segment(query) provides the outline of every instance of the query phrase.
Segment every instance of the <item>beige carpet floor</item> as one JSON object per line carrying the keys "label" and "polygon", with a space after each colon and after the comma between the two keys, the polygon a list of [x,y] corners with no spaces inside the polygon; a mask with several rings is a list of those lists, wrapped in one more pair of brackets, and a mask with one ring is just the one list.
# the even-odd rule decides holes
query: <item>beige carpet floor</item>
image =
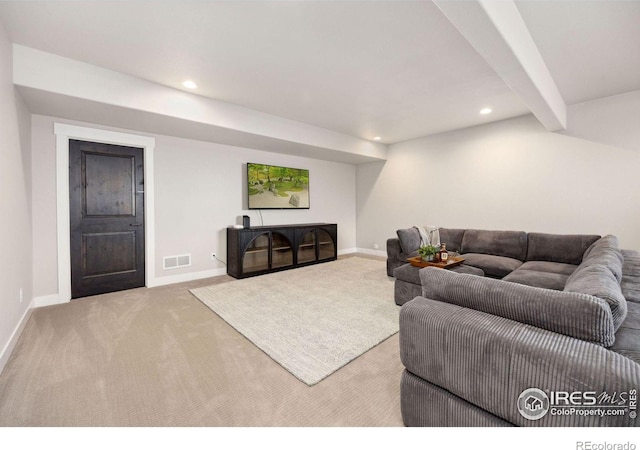
{"label": "beige carpet floor", "polygon": [[0,378],[0,426],[402,426],[399,387],[402,368],[399,358],[397,333],[311,388],[299,381],[189,293],[189,289],[231,281],[231,277],[220,277],[149,289],[144,288],[92,297],[34,310],[12,355]]}
{"label": "beige carpet floor", "polygon": [[191,290],[192,294],[233,327],[296,377],[309,386],[314,385],[392,335],[398,332],[400,307],[388,300],[393,297],[393,283],[387,279],[385,262],[356,257],[296,269],[294,277],[289,271],[284,271]]}

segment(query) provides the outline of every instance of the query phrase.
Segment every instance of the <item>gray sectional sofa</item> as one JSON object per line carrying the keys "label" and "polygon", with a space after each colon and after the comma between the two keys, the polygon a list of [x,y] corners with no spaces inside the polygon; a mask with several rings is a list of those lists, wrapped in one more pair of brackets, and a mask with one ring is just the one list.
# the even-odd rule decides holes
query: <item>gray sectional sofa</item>
{"label": "gray sectional sofa", "polygon": [[401,358],[405,367],[401,387],[401,405],[405,425],[413,426],[640,426],[640,418],[636,418],[637,392],[640,388],[640,252],[620,249],[615,236],[575,235],[558,235],[512,231],[440,229],[441,241],[465,258],[465,264],[451,270],[432,268],[419,269],[406,263],[420,245],[419,232],[408,229],[398,231],[398,237],[387,241],[388,256],[387,269],[396,279],[396,303],[401,304],[400,325]]}

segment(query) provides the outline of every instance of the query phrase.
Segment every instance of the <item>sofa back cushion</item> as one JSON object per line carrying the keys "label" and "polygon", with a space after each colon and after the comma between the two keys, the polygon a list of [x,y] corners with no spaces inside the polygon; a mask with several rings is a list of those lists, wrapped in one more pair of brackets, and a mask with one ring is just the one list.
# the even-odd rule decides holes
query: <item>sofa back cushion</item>
{"label": "sofa back cushion", "polygon": [[584,253],[582,265],[589,265],[598,264],[606,266],[610,270],[620,284],[622,277],[622,269],[624,258],[620,249],[617,237],[612,235],[607,235],[594,242]]}
{"label": "sofa back cushion", "polygon": [[595,242],[601,237],[594,235],[564,235],[540,233],[528,233],[528,247],[526,261],[548,261],[569,264],[579,265],[582,261],[585,251]]}
{"label": "sofa back cushion", "polygon": [[626,317],[628,308],[621,286],[622,270],[624,259],[616,237],[608,235],[594,241],[584,253],[582,262],[574,272],[568,278],[564,290],[568,292],[579,292],[595,296],[603,299],[609,304],[613,317],[615,329],[617,330]]}
{"label": "sofa back cushion", "polygon": [[434,300],[450,303],[495,315],[608,347],[615,343],[615,332],[611,310],[606,301],[601,298],[582,293],[566,292],[528,286],[521,284],[470,275],[454,273],[448,270],[427,267],[419,271],[423,297]]}
{"label": "sofa back cushion", "polygon": [[400,242],[401,249],[404,254],[409,255],[417,251],[421,244],[421,240],[419,231],[414,227],[406,229],[401,229],[397,230],[397,235]]}
{"label": "sofa back cushion", "polygon": [[621,285],[621,289],[625,298],[629,302],[640,303],[640,251],[624,249],[622,252],[624,259]]}
{"label": "sofa back cushion", "polygon": [[516,259],[520,261],[524,261],[527,253],[527,233],[518,231],[500,231],[478,230],[465,230],[462,242],[461,253],[477,253],[507,257]]}
{"label": "sofa back cushion", "polygon": [[447,250],[457,252],[461,252],[462,242],[465,231],[464,229],[440,228],[439,232],[440,236],[440,242],[446,244]]}
{"label": "sofa back cushion", "polygon": [[612,313],[614,329],[617,331],[627,315],[627,303],[622,293],[620,285],[618,281],[610,270],[604,264],[593,264],[589,265],[581,265],[568,279],[563,291],[567,292],[580,293],[590,295],[605,300],[608,304]]}

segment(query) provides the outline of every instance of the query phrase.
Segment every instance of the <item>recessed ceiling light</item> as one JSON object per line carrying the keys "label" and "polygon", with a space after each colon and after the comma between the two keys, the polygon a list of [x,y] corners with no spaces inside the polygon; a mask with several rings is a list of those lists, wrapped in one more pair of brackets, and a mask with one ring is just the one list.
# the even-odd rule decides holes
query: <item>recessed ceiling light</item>
{"label": "recessed ceiling light", "polygon": [[381,140],[381,137],[379,136],[377,136],[372,139],[378,141]]}
{"label": "recessed ceiling light", "polygon": [[489,114],[492,112],[492,109],[487,107],[480,110],[480,114],[484,115]]}
{"label": "recessed ceiling light", "polygon": [[197,84],[193,81],[191,80],[187,80],[182,83],[184,87],[188,88],[189,89],[195,89],[197,88]]}

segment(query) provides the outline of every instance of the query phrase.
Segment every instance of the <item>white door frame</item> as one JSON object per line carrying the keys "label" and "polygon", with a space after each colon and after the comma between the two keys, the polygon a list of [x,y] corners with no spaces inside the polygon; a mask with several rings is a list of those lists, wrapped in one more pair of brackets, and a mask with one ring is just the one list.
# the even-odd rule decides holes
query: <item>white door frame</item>
{"label": "white door frame", "polygon": [[57,225],[58,277],[58,303],[65,303],[71,301],[71,267],[69,197],[69,139],[76,139],[102,143],[138,147],[143,147],[144,175],[145,237],[145,286],[150,287],[155,284],[155,250],[154,177],[154,160],[155,138],[76,126],[58,123],[54,123],[54,133],[56,137],[56,165]]}

